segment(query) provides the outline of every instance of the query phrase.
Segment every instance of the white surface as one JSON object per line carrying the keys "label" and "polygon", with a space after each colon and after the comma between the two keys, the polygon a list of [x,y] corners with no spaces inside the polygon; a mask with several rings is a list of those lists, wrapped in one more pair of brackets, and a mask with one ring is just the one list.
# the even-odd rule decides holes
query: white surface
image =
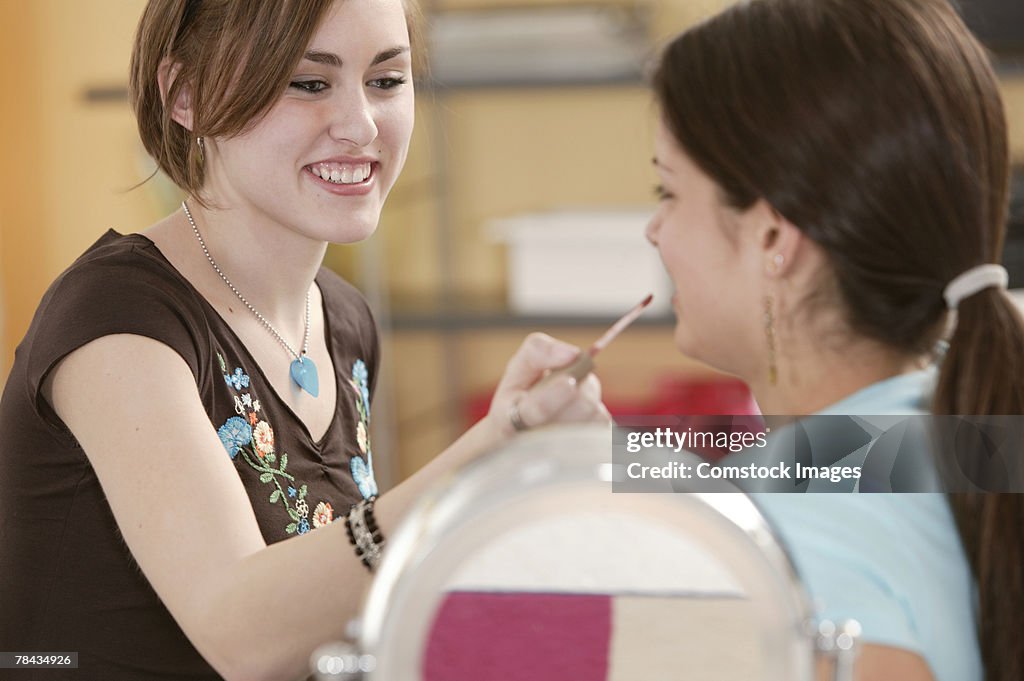
{"label": "white surface", "polygon": [[517,591],[538,592],[688,595],[711,594],[725,596],[742,596],[744,591],[726,567],[696,542],[669,529],[651,523],[649,518],[603,513],[588,512],[548,518],[502,534],[465,562],[445,588],[452,590]]}
{"label": "white surface", "polygon": [[648,210],[622,210],[618,211],[565,211],[521,216],[491,222],[488,228],[495,239],[508,244],[509,305],[516,313],[528,314],[601,315],[620,316],[650,293],[654,293],[654,300],[645,314],[666,313],[670,308],[671,286],[655,248],[647,242],[643,232],[652,213]]}

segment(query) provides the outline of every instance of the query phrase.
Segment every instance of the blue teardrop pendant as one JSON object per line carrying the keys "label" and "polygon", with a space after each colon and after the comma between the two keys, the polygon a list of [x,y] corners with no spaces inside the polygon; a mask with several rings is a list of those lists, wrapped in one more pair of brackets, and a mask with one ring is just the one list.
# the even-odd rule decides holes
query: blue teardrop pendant
{"label": "blue teardrop pendant", "polygon": [[317,397],[319,392],[319,385],[317,368],[314,362],[308,357],[305,356],[300,359],[296,359],[291,362],[290,369],[290,374],[293,381],[302,389],[314,397]]}

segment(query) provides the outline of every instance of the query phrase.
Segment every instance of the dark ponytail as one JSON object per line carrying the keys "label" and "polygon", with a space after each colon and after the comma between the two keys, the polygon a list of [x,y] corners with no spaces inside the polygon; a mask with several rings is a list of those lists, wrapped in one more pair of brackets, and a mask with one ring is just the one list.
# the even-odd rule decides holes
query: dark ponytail
{"label": "dark ponytail", "polygon": [[[1024,679],[1024,578],[1024,494],[980,492],[949,494],[951,507],[961,535],[965,551],[977,581],[979,606],[979,641],[988,681],[1005,681]],[[1024,415],[1024,327],[1018,310],[1002,291],[988,289],[962,302],[958,314],[959,318],[942,366],[933,408],[936,414],[1005,415]],[[941,462],[952,469],[953,461]]]}
{"label": "dark ponytail", "polygon": [[[923,356],[940,340],[948,320],[943,290],[952,279],[978,265],[1000,262],[1008,212],[1009,149],[1005,115],[997,81],[986,54],[946,0],[756,0],[735,5],[677,37],[666,48],[652,81],[664,120],[690,158],[717,183],[733,208],[746,209],[761,197],[825,251],[849,331],[909,356]],[[951,507],[978,585],[980,643],[987,681],[1024,680],[1024,501],[1021,494],[950,494]],[[935,414],[1024,414],[1024,324],[1006,293],[992,287],[961,301],[958,322],[943,362],[933,408]]]}
{"label": "dark ponytail", "polygon": [[935,395],[933,410],[937,414],[995,415],[1024,415],[1024,328],[1018,308],[1003,291],[991,287],[961,302],[955,329],[944,357]]}

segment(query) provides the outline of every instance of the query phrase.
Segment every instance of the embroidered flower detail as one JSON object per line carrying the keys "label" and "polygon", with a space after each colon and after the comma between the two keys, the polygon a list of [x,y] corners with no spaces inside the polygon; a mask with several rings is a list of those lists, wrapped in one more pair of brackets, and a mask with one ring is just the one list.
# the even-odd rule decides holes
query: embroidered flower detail
{"label": "embroidered flower detail", "polygon": [[361,420],[357,425],[356,433],[357,437],[357,443],[361,452],[364,454],[367,452],[369,444],[367,431],[364,423]]}
{"label": "embroidered flower detail", "polygon": [[[288,472],[288,453],[276,449],[283,444],[275,442],[274,430],[268,420],[263,420],[257,414],[263,410],[259,400],[254,398],[254,393],[246,392],[232,395],[237,416],[230,417],[217,431],[223,445],[233,460],[240,461],[257,474],[259,483],[268,486],[268,502],[273,505],[281,504],[288,519],[283,531],[289,535],[308,533],[314,527],[319,527],[333,520],[333,509],[330,503],[322,501],[316,506],[316,514],[311,522],[309,515],[308,487]],[[229,389],[239,391],[250,386],[250,378],[240,366],[231,373],[222,355],[218,351],[217,358],[221,372]]]}
{"label": "embroidered flower detail", "polygon": [[358,386],[365,411],[366,420],[369,421],[370,407],[368,380],[368,370],[363,360],[357,359],[353,365],[352,372],[352,377]]}
{"label": "embroidered flower detail", "polygon": [[358,383],[363,384],[368,382],[368,370],[362,359],[358,359],[353,363],[352,373],[353,379],[355,379]]}
{"label": "embroidered flower detail", "polygon": [[313,511],[313,525],[315,528],[319,528],[329,524],[333,521],[333,509],[330,503],[326,502],[320,502]]}
{"label": "embroidered flower detail", "polygon": [[250,382],[249,376],[243,372],[242,368],[236,368],[233,374],[224,374],[225,381],[230,386],[234,387],[235,390],[239,390],[244,387],[248,387]]}
{"label": "embroidered flower detail", "polygon": [[355,456],[351,458],[350,467],[351,472],[360,492],[364,498],[369,498],[377,495],[378,491],[377,485],[373,476],[372,467],[367,466],[366,462],[359,456]]}
{"label": "embroidered flower detail", "polygon": [[355,401],[359,419],[356,425],[355,439],[359,450],[366,458],[356,455],[351,458],[350,467],[354,480],[364,498],[368,498],[377,494],[377,487],[373,473],[372,454],[369,434],[370,408],[368,382],[368,370],[363,360],[357,358],[352,367],[352,378],[348,381],[355,394]]}
{"label": "embroidered flower detail", "polygon": [[265,421],[260,421],[256,426],[253,434],[253,438],[258,455],[262,456],[274,453],[274,434],[269,424]]}
{"label": "embroidered flower detail", "polygon": [[218,430],[218,435],[223,445],[233,460],[236,457],[240,449],[250,443],[252,436],[252,427],[243,419],[236,416],[228,419]]}
{"label": "embroidered flower detail", "polygon": [[361,418],[369,424],[370,406],[368,380],[368,372],[365,364],[361,359],[357,359],[354,363],[352,369],[352,377],[350,383],[357,395],[357,406],[359,410]]}

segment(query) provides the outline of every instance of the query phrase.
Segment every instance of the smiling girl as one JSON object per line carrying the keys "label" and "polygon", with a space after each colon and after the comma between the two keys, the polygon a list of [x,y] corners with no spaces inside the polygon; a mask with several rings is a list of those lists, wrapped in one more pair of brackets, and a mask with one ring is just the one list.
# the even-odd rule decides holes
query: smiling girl
{"label": "smiling girl", "polygon": [[45,296],[21,346],[0,405],[0,574],[0,646],[9,651],[78,651],[77,679],[291,679],[306,675],[309,655],[318,644],[342,637],[389,532],[410,502],[430,480],[511,437],[517,429],[553,421],[606,420],[597,379],[558,379],[529,390],[546,370],[572,362],[579,350],[543,335],[530,336],[510,362],[487,416],[425,468],[375,502],[378,491],[368,430],[380,352],[371,313],[355,289],[321,266],[328,242],[351,243],[373,234],[382,205],[404,164],[413,126],[413,60],[409,6],[395,0],[151,0],[140,22],[131,65],[131,96],[144,145],[159,165],[188,195],[180,210],[138,234],[107,233],[58,278]]}

